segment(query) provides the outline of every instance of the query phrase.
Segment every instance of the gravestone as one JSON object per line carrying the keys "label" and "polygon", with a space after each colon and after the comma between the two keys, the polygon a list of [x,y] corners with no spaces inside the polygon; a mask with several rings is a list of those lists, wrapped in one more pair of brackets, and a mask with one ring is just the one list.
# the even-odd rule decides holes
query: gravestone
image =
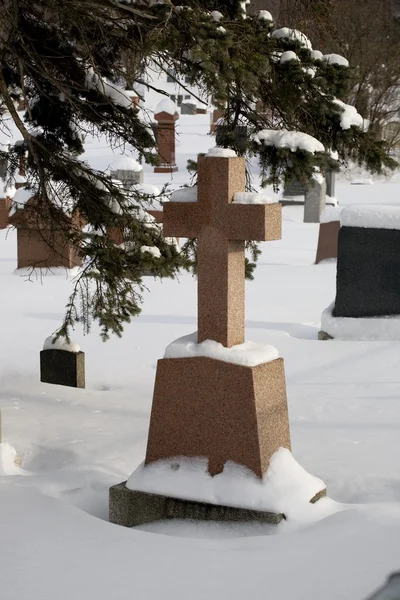
{"label": "gravestone", "polygon": [[[271,456],[280,448],[290,448],[290,438],[283,359],[274,356],[269,361],[247,366],[204,356],[165,358],[158,361],[144,470],[160,460],[178,457],[205,457],[208,473],[213,476],[222,472],[229,461],[247,467],[260,481],[268,468]],[[242,204],[233,202],[236,193],[245,191],[245,159],[211,154],[198,157],[198,201],[170,201],[164,205],[163,223],[165,236],[197,238],[198,282],[198,328],[196,344],[212,340],[226,349],[236,347],[244,342],[245,240],[275,240],[281,237],[281,204]],[[110,521],[126,526],[168,517],[170,497],[127,488],[124,483],[110,489]],[[228,507],[193,501],[187,506],[188,498],[177,498],[172,517],[224,518]],[[275,523],[282,518],[281,514],[263,512],[264,521]],[[256,520],[257,514],[248,510],[232,519]]]}
{"label": "gravestone", "polygon": [[138,183],[143,183],[143,168],[134,158],[126,156],[122,156],[113,162],[110,171],[110,176],[114,179],[120,181],[125,188],[129,188]]}
{"label": "gravestone", "polygon": [[335,198],[336,193],[336,172],[331,169],[327,168],[325,172],[326,184],[326,195],[330,198]]}
{"label": "gravestone", "polygon": [[181,108],[181,114],[184,115],[196,115],[197,113],[197,103],[194,101],[187,100],[182,103]]}
{"label": "gravestone", "polygon": [[307,186],[295,179],[293,179],[286,183],[283,192],[283,198],[291,198],[301,196],[305,196]]}
{"label": "gravestone", "polygon": [[46,216],[45,211],[34,191],[25,189],[19,189],[14,198],[17,207],[13,215],[9,216],[9,223],[17,228],[17,245],[18,257],[17,268],[52,268],[63,267],[69,269],[82,265],[83,258],[78,248],[68,237],[69,233],[79,234],[82,229],[82,222],[77,211],[70,216],[57,209],[60,220],[55,229],[54,220],[51,216]]}
{"label": "gravestone", "polygon": [[85,354],[80,349],[78,345],[73,343],[68,344],[64,341],[59,339],[53,343],[53,338],[51,337],[46,339],[43,349],[40,353],[40,380],[44,383],[54,384],[78,388],[85,388]]}
{"label": "gravestone", "polygon": [[[344,337],[355,340],[360,335],[367,339],[369,334],[377,338],[383,334],[387,340],[391,330],[396,340],[395,320],[388,320],[388,316],[400,316],[400,208],[387,206],[358,206],[344,208],[340,214],[341,225],[338,238],[338,248],[336,290],[336,297],[332,309],[327,309],[322,318],[320,338]],[[363,322],[362,332],[357,324]]]}
{"label": "gravestone", "polygon": [[157,129],[157,134],[158,154],[159,164],[154,169],[154,173],[170,173],[175,172],[179,169],[176,164],[175,147],[175,123],[180,118],[175,104],[169,99],[165,99],[160,102],[155,111],[154,117],[158,124]]}
{"label": "gravestone", "polygon": [[[239,125],[235,127],[234,134],[234,142],[239,151],[245,151],[247,147],[248,143],[248,131],[247,126],[243,125]],[[216,142],[217,146],[221,146],[222,147],[227,134],[231,135],[230,134],[230,129],[223,123],[218,123],[215,128]]]}
{"label": "gravestone", "polygon": [[55,349],[47,349],[40,352],[40,380],[44,383],[54,384],[78,388],[85,388],[85,356],[83,352],[75,353],[63,350]]}
{"label": "gravestone", "polygon": [[225,111],[220,109],[214,109],[212,113],[211,114],[211,120],[210,133],[214,135],[216,128],[220,121],[221,120],[223,119]]}
{"label": "gravestone", "polygon": [[319,174],[314,176],[312,182],[307,187],[305,195],[304,210],[304,223],[319,223],[321,214],[324,210],[326,205],[326,179],[321,175]]}
{"label": "gravestone", "polygon": [[315,264],[318,264],[324,260],[337,258],[338,248],[338,239],[340,227],[340,221],[336,220],[332,221],[326,222],[320,224],[318,243]]}

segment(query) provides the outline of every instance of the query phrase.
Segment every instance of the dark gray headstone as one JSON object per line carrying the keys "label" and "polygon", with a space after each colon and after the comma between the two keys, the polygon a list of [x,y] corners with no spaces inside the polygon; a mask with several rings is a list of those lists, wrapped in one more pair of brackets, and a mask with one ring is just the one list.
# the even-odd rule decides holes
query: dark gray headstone
{"label": "dark gray headstone", "polygon": [[326,204],[326,182],[324,176],[318,179],[314,179],[306,189],[304,205],[304,223],[319,223],[321,214],[325,208]]}
{"label": "dark gray headstone", "polygon": [[333,315],[339,317],[366,317],[400,315],[400,230],[351,227],[341,227],[338,240],[337,283],[337,292]]}
{"label": "dark gray headstone", "polygon": [[283,197],[289,197],[304,196],[306,192],[306,186],[302,183],[295,179],[293,179],[285,184],[285,187],[283,193]]}
{"label": "dark gray headstone", "polygon": [[129,187],[138,183],[143,183],[143,170],[138,171],[130,170],[118,169],[114,171],[109,171],[112,178],[122,182],[123,185]]}
{"label": "dark gray headstone", "polygon": [[[234,140],[236,145],[239,150],[244,152],[246,150],[248,142],[248,131],[246,126],[236,126],[234,133]],[[226,138],[227,134],[230,134],[230,128],[223,124],[217,124],[215,129],[216,141],[216,145],[219,146],[224,147],[224,141]]]}
{"label": "dark gray headstone", "polygon": [[195,102],[191,102],[187,101],[188,102],[183,102],[181,106],[181,114],[184,115],[196,115],[197,113],[197,106]]}
{"label": "dark gray headstone", "polygon": [[326,195],[334,199],[335,195],[336,173],[332,169],[327,169],[325,173],[326,183]]}
{"label": "dark gray headstone", "polygon": [[56,349],[41,350],[40,357],[40,362],[41,382],[79,388],[85,388],[85,355],[82,351],[77,353]]}

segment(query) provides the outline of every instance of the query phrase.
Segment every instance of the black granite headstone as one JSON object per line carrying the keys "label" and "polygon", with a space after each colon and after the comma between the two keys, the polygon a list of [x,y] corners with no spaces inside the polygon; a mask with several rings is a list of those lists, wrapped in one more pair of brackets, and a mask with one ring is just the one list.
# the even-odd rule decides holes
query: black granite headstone
{"label": "black granite headstone", "polygon": [[396,315],[400,315],[400,230],[363,228],[359,227],[341,227],[338,240],[337,281],[337,292],[333,316],[340,317],[368,317]]}
{"label": "black granite headstone", "polygon": [[85,355],[82,351],[77,353],[56,349],[41,350],[40,357],[41,382],[79,388],[85,388]]}

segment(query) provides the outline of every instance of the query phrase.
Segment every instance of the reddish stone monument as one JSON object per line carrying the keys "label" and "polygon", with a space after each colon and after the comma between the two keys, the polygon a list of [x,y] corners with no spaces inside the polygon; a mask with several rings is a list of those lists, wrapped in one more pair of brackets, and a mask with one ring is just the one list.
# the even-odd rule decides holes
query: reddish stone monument
{"label": "reddish stone monument", "polygon": [[214,135],[219,120],[223,118],[224,114],[225,111],[220,109],[214,109],[212,113],[211,114],[211,120],[210,133]]}
{"label": "reddish stone monument", "polygon": [[328,222],[320,223],[318,244],[315,263],[317,264],[324,260],[331,258],[337,258],[338,252],[338,239],[340,228],[340,221],[338,220]]}
{"label": "reddish stone monument", "polygon": [[[158,364],[146,458],[146,464],[159,459],[174,456],[207,456],[209,460],[209,473],[214,474],[221,472],[226,461],[231,460],[247,466],[261,478],[268,466],[270,457],[280,446],[290,448],[290,442],[283,363],[282,359],[254,367],[245,367],[200,357],[184,359],[161,359]],[[281,239],[281,208],[279,204],[259,205],[232,204],[234,194],[245,190],[245,162],[243,158],[205,157],[198,160],[198,201],[193,203],[168,202],[164,206],[163,228],[165,236],[198,238],[198,343],[211,339],[229,348],[244,342],[245,240],[259,241]]]}
{"label": "reddish stone monument", "polygon": [[[281,447],[290,449],[290,436],[283,360],[279,358],[252,367],[201,356],[183,358],[166,358],[158,361],[145,462],[145,466],[161,459],[174,459],[178,457],[207,458],[209,475],[219,475],[228,461],[248,467],[261,480],[268,468],[271,457]],[[245,162],[243,158],[207,155],[198,157],[198,202],[165,202],[163,218],[164,236],[198,238],[198,343],[211,340],[229,348],[243,343],[245,328],[245,240],[263,241],[281,239],[281,204],[247,204],[233,203],[235,193],[245,191]],[[131,526],[161,518],[199,518],[237,521],[254,519],[278,523],[282,515],[259,512],[252,514],[247,510],[179,500],[129,489],[122,483],[110,489],[110,522]]]}
{"label": "reddish stone monument", "polygon": [[165,99],[159,103],[156,109],[154,117],[158,124],[157,131],[158,152],[159,164],[154,169],[154,173],[170,173],[175,172],[179,169],[176,164],[175,149],[175,122],[179,119],[179,115],[176,109],[176,105],[169,99]]}
{"label": "reddish stone monument", "polygon": [[57,221],[45,212],[34,192],[31,198],[9,218],[10,224],[15,226],[17,230],[18,268],[50,268],[63,267],[69,269],[82,265],[83,258],[76,245],[68,237],[69,233],[82,231],[82,223],[77,212],[70,216],[55,208],[58,213]]}
{"label": "reddish stone monument", "polygon": [[11,207],[12,203],[12,199],[5,194],[1,194],[4,196],[0,199],[0,229],[3,229],[7,227],[9,223],[9,214]]}

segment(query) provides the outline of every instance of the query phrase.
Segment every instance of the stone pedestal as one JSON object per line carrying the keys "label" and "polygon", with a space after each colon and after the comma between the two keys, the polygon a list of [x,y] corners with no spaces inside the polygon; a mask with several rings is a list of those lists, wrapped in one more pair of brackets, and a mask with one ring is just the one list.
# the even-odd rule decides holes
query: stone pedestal
{"label": "stone pedestal", "polygon": [[325,208],[326,204],[326,179],[321,177],[320,179],[314,179],[312,183],[307,187],[305,195],[304,214],[304,223],[319,223],[321,214]]}
{"label": "stone pedestal", "polygon": [[176,164],[175,149],[175,122],[179,119],[179,115],[177,112],[173,115],[166,112],[156,113],[154,117],[158,124],[157,132],[158,149],[159,165],[154,168],[154,173],[168,173],[175,172],[179,169]]}
{"label": "stone pedestal", "polygon": [[185,519],[206,521],[233,522],[248,522],[257,521],[258,523],[279,524],[281,520],[285,518],[283,514],[278,514],[202,503],[131,490],[126,487],[126,482],[110,487],[109,502],[109,522],[126,527],[133,527],[156,521],[174,519]]}
{"label": "stone pedestal", "polygon": [[337,258],[338,252],[338,239],[340,227],[340,221],[333,221],[331,222],[321,223],[320,226],[318,244],[315,263],[317,264],[323,260],[331,258]]}
{"label": "stone pedestal", "polygon": [[85,388],[85,354],[81,352],[76,353],[58,349],[41,350],[40,357],[40,378],[41,382],[79,388]]}
{"label": "stone pedestal", "polygon": [[9,223],[9,212],[11,207],[12,201],[11,199],[7,198],[0,198],[0,229],[3,229],[7,227]]}
{"label": "stone pedestal", "polygon": [[270,457],[281,447],[290,448],[290,436],[283,360],[279,359],[253,367],[242,366],[208,358],[196,357],[180,359],[162,359],[158,361],[145,464],[173,456],[207,457],[209,461],[209,471],[212,476],[221,473],[227,460],[244,465],[261,478],[268,468]]}

